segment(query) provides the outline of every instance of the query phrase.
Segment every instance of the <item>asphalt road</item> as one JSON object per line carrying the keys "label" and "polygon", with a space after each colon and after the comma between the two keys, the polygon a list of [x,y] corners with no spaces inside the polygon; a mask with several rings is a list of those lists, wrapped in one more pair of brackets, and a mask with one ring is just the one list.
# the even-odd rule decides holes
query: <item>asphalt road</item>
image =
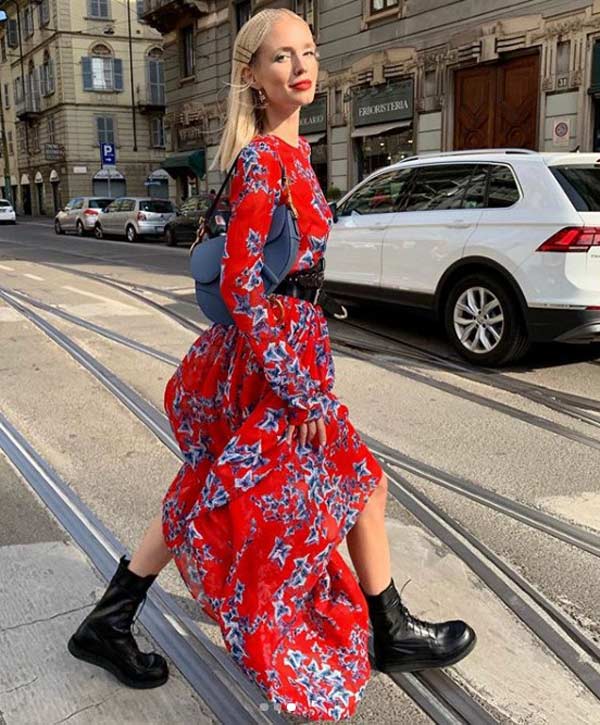
{"label": "asphalt road", "polygon": [[[537,723],[591,723],[600,721],[600,566],[600,354],[598,349],[549,345],[535,349],[517,368],[481,375],[458,362],[439,331],[425,317],[397,309],[364,304],[351,310],[351,325],[332,321],[330,328],[336,350],[337,394],[349,407],[354,424],[389,465],[390,487],[387,519],[396,584],[411,580],[403,595],[412,612],[427,619],[465,617],[477,630],[479,641],[474,653],[436,680],[396,682],[375,670],[354,723],[419,723],[439,719],[440,701],[447,722],[476,722],[479,706],[496,722]],[[127,550],[132,552],[178,469],[179,460],[139,411],[134,413],[105,381],[118,380],[139,396],[147,416],[161,414],[164,385],[198,333],[167,314],[172,312],[201,327],[207,325],[194,303],[186,249],[171,249],[158,242],[134,244],[55,235],[49,220],[30,220],[0,230],[0,412],[77,498]],[[21,615],[30,601],[31,615],[9,626],[27,632],[29,622],[45,620],[45,647],[38,652],[18,640],[6,640],[12,676],[0,673],[0,723],[58,722],[81,709],[87,722],[170,722],[218,720],[207,693],[198,688],[166,638],[163,650],[172,661],[173,678],[152,697],[123,691],[110,677],[87,666],[74,667],[64,649],[65,634],[81,617],[66,597],[50,606],[48,577],[44,597],[35,588],[41,577],[33,567],[30,578],[12,582]],[[90,554],[82,553],[74,537],[33,493],[33,479],[14,469],[0,451],[0,566],[13,572],[17,563],[52,557],[44,571],[81,572],[72,579],[81,607],[102,591]],[[172,565],[161,572],[158,582],[201,634],[223,652],[219,631],[200,612]],[[65,349],[65,340],[87,354],[87,366]],[[42,719],[40,702],[51,703],[52,719]],[[44,677],[51,654],[61,651],[52,661],[53,681]],[[109,373],[104,380],[92,371],[98,363]],[[170,701],[185,709],[169,711]],[[1,589],[12,600],[10,586]]]}

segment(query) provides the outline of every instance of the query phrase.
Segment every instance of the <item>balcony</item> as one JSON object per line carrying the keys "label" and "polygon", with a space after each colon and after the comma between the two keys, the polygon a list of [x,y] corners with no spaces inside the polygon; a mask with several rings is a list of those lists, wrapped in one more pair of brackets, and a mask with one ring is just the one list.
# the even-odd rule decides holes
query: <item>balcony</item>
{"label": "balcony", "polygon": [[165,90],[164,86],[154,86],[154,85],[139,94],[138,99],[138,106],[140,113],[145,114],[165,112],[166,106]]}
{"label": "balcony", "polygon": [[175,29],[181,21],[182,17],[196,18],[209,13],[210,3],[200,0],[144,0],[144,8],[141,19],[149,25],[164,34]]}
{"label": "balcony", "polygon": [[40,98],[36,97],[28,97],[23,101],[22,99],[16,106],[16,114],[18,119],[22,121],[30,121],[38,119],[41,114]]}

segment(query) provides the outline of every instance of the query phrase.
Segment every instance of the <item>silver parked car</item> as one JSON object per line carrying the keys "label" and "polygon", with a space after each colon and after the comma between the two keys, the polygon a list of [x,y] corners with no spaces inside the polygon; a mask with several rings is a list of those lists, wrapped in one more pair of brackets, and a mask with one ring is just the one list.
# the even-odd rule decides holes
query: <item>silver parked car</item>
{"label": "silver parked car", "polygon": [[99,216],[94,227],[94,232],[97,239],[101,239],[108,236],[125,236],[128,241],[135,242],[138,238],[148,236],[160,236],[164,233],[165,225],[176,216],[177,210],[173,203],[167,200],[144,197],[119,197],[109,204]]}
{"label": "silver parked car", "polygon": [[68,231],[75,232],[80,236],[84,236],[89,233],[93,232],[95,224],[101,211],[113,201],[113,198],[101,197],[77,197],[70,200],[63,209],[56,214],[54,222],[54,226],[56,234],[63,234]]}

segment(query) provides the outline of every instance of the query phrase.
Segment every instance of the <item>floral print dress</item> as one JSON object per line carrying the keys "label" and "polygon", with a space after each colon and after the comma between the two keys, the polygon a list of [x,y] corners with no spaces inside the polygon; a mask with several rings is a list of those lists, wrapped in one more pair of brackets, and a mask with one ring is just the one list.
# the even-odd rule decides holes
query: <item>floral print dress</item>
{"label": "floral print dress", "polygon": [[[282,710],[312,720],[338,720],[353,715],[370,677],[367,606],[355,576],[336,549],[354,524],[382,476],[381,469],[348,420],[348,409],[333,395],[334,369],[327,326],[321,307],[296,298],[278,296],[286,312],[283,316],[265,295],[261,277],[262,252],[275,206],[284,200],[280,161],[285,167],[291,195],[299,216],[300,248],[293,271],[309,269],[324,256],[332,216],[310,163],[310,143],[301,136],[298,148],[273,135],[258,135],[241,151],[231,180],[231,211],[222,270],[221,292],[236,324],[229,326],[215,324],[197,339],[166,386],[165,407],[185,461],[163,500],[163,534],[185,583],[206,614],[219,625],[226,648],[245,674]],[[324,417],[328,444],[286,442],[287,426]]]}

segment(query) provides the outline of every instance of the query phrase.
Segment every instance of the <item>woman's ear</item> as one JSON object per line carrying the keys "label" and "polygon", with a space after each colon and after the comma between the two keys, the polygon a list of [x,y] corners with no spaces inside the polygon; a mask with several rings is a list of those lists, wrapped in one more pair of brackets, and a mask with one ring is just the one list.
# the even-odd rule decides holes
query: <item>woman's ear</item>
{"label": "woman's ear", "polygon": [[253,71],[250,66],[245,66],[242,71],[242,80],[253,88],[258,90],[258,84],[255,76]]}

